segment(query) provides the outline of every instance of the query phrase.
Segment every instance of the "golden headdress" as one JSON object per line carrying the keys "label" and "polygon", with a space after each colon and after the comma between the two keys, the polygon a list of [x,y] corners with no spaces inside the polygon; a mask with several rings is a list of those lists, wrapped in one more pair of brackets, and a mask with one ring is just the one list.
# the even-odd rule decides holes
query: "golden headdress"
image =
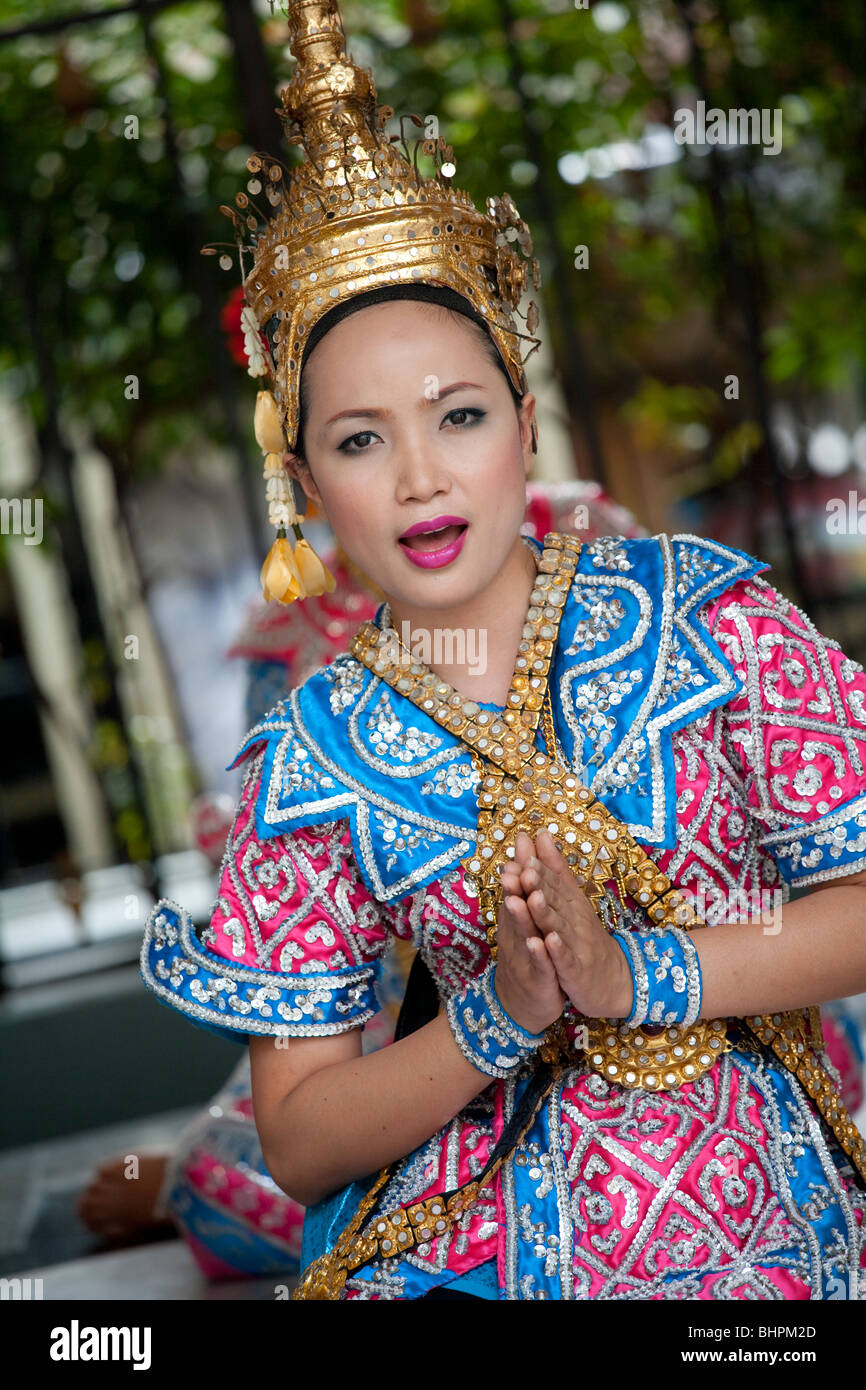
{"label": "golden headdress", "polygon": [[[485,322],[517,393],[526,393],[524,361],[537,347],[538,309],[533,300],[522,317],[527,331],[518,330],[516,316],[530,280],[539,289],[540,275],[529,232],[508,193],[487,199],[488,216],[478,212],[469,196],[452,185],[453,154],[429,119],[425,131],[409,144],[401,134],[404,120],[425,127],[417,114],[400,118],[401,136],[389,136],[384,128],[394,109],[378,105],[373,76],[348,57],[337,0],[288,0],[287,15],[291,50],[298,63],[291,81],[281,93],[283,123],[288,143],[302,145],[306,158],[289,167],[270,155],[255,154],[246,162],[251,177],[232,208],[222,208],[235,226],[246,304],[242,317],[252,375],[270,375],[274,393],[259,392],[256,435],[265,453],[271,521],[283,531],[292,524],[300,538],[289,480],[282,467],[282,453],[297,443],[300,377],[305,345],[315,324],[334,307],[380,287],[418,283],[445,286],[459,293]],[[289,602],[304,595],[286,584],[281,593],[265,582],[265,594]],[[418,170],[419,155],[432,157],[435,173],[428,177]],[[272,329],[273,357],[263,347],[258,331]],[[291,550],[284,541],[280,556],[291,566]],[[229,268],[233,260],[224,254],[220,263]],[[522,340],[533,345],[523,357]]]}

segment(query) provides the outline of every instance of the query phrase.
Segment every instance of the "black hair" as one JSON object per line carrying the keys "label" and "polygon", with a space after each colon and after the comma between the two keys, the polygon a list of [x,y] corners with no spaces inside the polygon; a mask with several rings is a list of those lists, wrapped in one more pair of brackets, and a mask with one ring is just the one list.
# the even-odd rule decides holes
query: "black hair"
{"label": "black hair", "polygon": [[[474,311],[465,299],[449,288],[423,284],[388,286],[362,294],[330,310],[315,323],[304,348],[299,387],[299,419],[296,445],[292,452],[302,463],[306,463],[303,438],[309,410],[309,386],[304,374],[304,369],[315,347],[328,331],[344,318],[374,303],[400,298],[435,304],[456,317],[467,318],[479,337],[479,345],[483,346],[490,360],[504,374],[517,411],[521,407],[522,395],[514,386],[502,357],[483,318]],[[273,358],[275,354],[274,336],[280,321],[274,316],[266,324],[264,330]]]}

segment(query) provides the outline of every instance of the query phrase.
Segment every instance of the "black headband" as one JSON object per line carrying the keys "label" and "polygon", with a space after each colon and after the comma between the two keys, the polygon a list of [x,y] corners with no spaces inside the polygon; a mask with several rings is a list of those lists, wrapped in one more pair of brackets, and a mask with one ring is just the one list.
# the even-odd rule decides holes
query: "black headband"
{"label": "black headband", "polygon": [[308,357],[311,351],[327,332],[352,313],[376,303],[399,299],[418,300],[436,303],[461,314],[488,331],[486,322],[462,295],[448,286],[439,286],[421,282],[413,284],[398,284],[379,287],[335,306],[316,321],[305,344],[304,359]]}

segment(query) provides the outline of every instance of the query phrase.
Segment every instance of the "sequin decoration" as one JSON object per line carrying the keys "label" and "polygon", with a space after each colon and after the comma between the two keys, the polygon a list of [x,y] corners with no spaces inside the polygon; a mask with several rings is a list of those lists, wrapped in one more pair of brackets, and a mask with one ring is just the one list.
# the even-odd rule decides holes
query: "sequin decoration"
{"label": "sequin decoration", "polygon": [[340,714],[357,700],[363,685],[363,668],[350,656],[343,654],[337,656],[330,664],[322,668],[322,674],[334,687],[330,695],[330,707],[333,714]]}
{"label": "sequin decoration", "polygon": [[373,751],[381,758],[388,756],[409,764],[417,757],[426,755],[442,746],[442,739],[430,729],[420,729],[414,725],[405,726],[394,710],[389,691],[385,688],[380,695],[366,724],[366,736]]}
{"label": "sequin decoration", "polygon": [[633,567],[629,558],[627,548],[621,536],[600,537],[588,547],[588,553],[595,567],[614,570],[625,573]]}

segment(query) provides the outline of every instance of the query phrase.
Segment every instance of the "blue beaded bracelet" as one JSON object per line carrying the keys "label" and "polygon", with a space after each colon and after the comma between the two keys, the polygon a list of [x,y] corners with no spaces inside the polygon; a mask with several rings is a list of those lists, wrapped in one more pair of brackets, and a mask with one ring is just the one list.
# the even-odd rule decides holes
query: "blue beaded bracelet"
{"label": "blue beaded bracelet", "polygon": [[652,1024],[692,1026],[700,1016],[702,997],[702,979],[698,954],[689,934],[680,928],[654,927],[644,931],[614,932],[612,936],[624,954],[629,967],[633,986],[633,1001],[631,1013],[624,1021],[625,1027],[636,1028],[648,1023]]}
{"label": "blue beaded bracelet", "polygon": [[520,1068],[544,1041],[545,1033],[532,1034],[525,1031],[508,1015],[495,994],[495,964],[491,961],[482,974],[466,984],[462,992],[447,1000],[446,1011],[451,1029],[461,1053],[481,1072],[498,1079],[507,1078]]}

